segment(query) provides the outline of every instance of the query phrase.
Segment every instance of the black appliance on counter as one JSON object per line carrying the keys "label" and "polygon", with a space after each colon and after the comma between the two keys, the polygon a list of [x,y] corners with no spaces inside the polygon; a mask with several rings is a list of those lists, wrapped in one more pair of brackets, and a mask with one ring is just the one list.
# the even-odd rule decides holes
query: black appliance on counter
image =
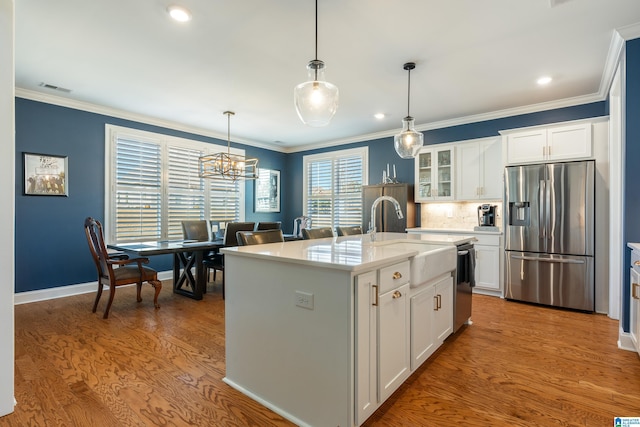
{"label": "black appliance on counter", "polygon": [[478,207],[478,225],[482,227],[483,226],[487,226],[494,227],[496,224],[496,213],[497,205],[483,204]]}
{"label": "black appliance on counter", "polygon": [[456,283],[454,295],[454,333],[464,324],[468,322],[471,316],[472,306],[472,289],[475,285],[475,251],[473,243],[465,243],[457,246],[457,264]]}

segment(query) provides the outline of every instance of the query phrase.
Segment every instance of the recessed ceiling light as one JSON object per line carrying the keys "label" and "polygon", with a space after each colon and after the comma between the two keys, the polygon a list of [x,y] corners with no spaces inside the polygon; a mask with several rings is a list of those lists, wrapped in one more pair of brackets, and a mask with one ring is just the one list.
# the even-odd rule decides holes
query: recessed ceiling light
{"label": "recessed ceiling light", "polygon": [[541,77],[537,80],[537,84],[543,86],[541,85],[546,85],[550,83],[552,80],[552,78],[548,76],[544,76],[542,77]]}
{"label": "recessed ceiling light", "polygon": [[379,120],[380,120],[385,118],[385,114],[383,113],[378,113],[374,114],[374,117]]}
{"label": "recessed ceiling light", "polygon": [[181,22],[186,22],[191,20],[192,16],[190,12],[186,8],[176,5],[172,5],[167,8],[169,15],[175,20]]}

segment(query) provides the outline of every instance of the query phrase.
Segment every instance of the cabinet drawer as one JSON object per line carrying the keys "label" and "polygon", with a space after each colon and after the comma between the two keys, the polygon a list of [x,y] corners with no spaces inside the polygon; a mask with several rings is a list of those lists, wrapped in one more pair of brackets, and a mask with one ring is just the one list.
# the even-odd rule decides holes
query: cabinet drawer
{"label": "cabinet drawer", "polygon": [[477,241],[473,243],[475,245],[500,246],[500,235],[490,235],[476,234],[474,235],[477,239]]}
{"label": "cabinet drawer", "polygon": [[382,268],[379,271],[379,287],[380,285],[379,293],[382,294],[408,282],[410,278],[410,264],[408,260],[388,267]]}

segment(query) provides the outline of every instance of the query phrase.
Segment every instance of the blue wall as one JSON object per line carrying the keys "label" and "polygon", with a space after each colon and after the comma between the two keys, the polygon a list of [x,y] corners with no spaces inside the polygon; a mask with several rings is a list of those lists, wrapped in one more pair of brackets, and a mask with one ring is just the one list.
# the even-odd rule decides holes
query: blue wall
{"label": "blue wall", "polygon": [[[106,123],[180,137],[226,145],[225,141],[140,123],[18,98],[16,105],[16,292],[21,292],[95,281],[95,270],[90,257],[82,226],[85,216],[93,216],[102,220],[104,209],[104,135]],[[290,232],[294,218],[302,213],[302,156],[309,154],[365,146],[369,146],[369,183],[378,183],[387,163],[396,164],[398,181],[413,183],[414,173],[413,160],[399,159],[393,147],[393,139],[391,137],[335,147],[288,154],[237,144],[232,145],[245,149],[248,156],[259,157],[260,167],[281,170],[281,213],[257,214],[253,212],[253,184],[247,182],[246,195],[246,219],[251,221],[266,220],[282,220],[285,232]],[[425,132],[425,144],[433,144],[499,135],[500,130],[606,115],[607,110],[605,101],[589,104],[434,130]],[[69,156],[69,197],[22,196],[22,152],[30,152]],[[160,271],[171,270],[171,257],[152,257],[150,266]]]}
{"label": "blue wall", "polygon": [[[92,216],[102,221],[104,212],[105,140],[105,123],[196,140],[226,145],[224,141],[87,112],[16,98],[16,179],[15,290],[21,292],[96,281],[96,271],[89,253],[83,227],[85,217]],[[68,156],[68,181],[69,197],[23,196],[23,152],[28,152]],[[281,170],[285,168],[286,154],[233,143],[233,147],[244,148],[247,156],[258,157],[260,167]],[[269,220],[280,220],[280,213],[258,214],[253,212],[253,183],[246,183],[246,219],[250,221]],[[151,257],[150,266],[162,271],[171,269],[171,256]],[[281,202],[286,206],[288,193],[283,192]]]}

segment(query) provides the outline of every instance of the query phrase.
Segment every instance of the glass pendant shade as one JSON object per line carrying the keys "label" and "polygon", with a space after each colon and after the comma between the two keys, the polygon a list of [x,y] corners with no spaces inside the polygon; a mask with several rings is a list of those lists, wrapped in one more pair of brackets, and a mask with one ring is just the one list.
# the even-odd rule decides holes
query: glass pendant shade
{"label": "glass pendant shade", "polygon": [[335,114],[338,107],[339,90],[336,86],[324,80],[324,63],[319,60],[311,60],[307,67],[309,80],[294,87],[294,100],[297,113],[302,122],[313,127],[319,127],[327,125]]}
{"label": "glass pendant shade", "polygon": [[402,132],[394,136],[394,146],[397,153],[401,158],[405,159],[414,158],[418,153],[424,142],[424,137],[422,132],[419,132],[414,129],[414,121],[413,117],[408,116],[403,119],[403,127]]}

